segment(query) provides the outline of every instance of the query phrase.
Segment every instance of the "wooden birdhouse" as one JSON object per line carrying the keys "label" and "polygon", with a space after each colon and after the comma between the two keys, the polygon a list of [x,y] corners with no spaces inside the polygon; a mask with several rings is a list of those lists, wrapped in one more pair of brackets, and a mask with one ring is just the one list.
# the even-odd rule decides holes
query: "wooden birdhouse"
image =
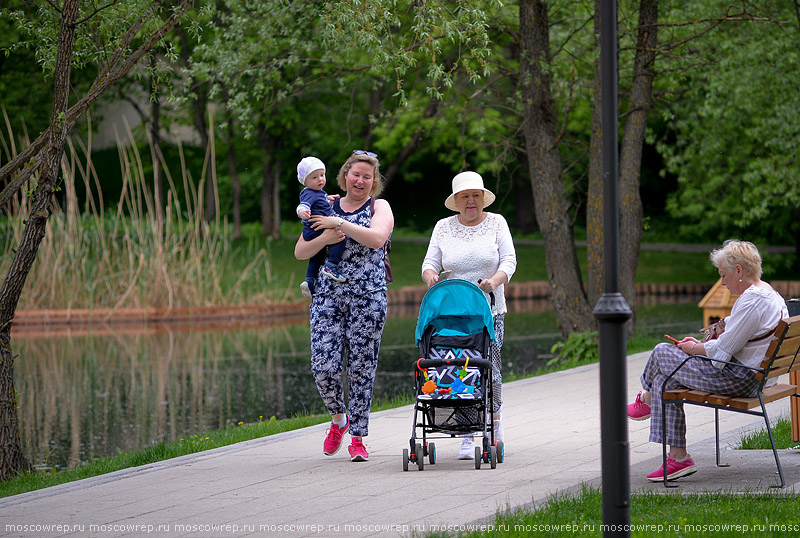
{"label": "wooden birdhouse", "polygon": [[722,285],[722,279],[720,278],[697,305],[703,309],[703,325],[707,326],[716,321],[729,315],[732,309],[733,304],[740,295],[732,295],[726,286]]}

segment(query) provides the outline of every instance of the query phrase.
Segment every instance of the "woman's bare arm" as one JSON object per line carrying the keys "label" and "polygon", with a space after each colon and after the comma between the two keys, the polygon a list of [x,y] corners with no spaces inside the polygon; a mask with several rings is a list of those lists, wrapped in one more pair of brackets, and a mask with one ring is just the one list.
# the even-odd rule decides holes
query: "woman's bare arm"
{"label": "woman's bare arm", "polygon": [[[375,199],[375,211],[369,228],[363,227],[345,220],[340,230],[352,239],[365,246],[372,248],[380,248],[385,244],[393,229],[394,219],[390,205],[385,199]],[[336,216],[324,216],[318,215],[312,217],[310,221],[314,229],[335,229],[340,218]]]}
{"label": "woman's bare arm", "polygon": [[297,260],[306,260],[311,258],[326,246],[338,243],[345,238],[345,234],[333,229],[326,229],[317,237],[309,241],[305,240],[302,235],[298,238],[295,249],[295,256]]}

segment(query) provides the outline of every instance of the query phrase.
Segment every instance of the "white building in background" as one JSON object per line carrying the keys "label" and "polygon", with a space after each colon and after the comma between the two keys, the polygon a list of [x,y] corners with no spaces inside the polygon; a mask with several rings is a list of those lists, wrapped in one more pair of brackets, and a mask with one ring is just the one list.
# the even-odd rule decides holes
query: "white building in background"
{"label": "white building in background", "polygon": [[[99,124],[93,125],[92,145],[93,149],[98,150],[117,147],[118,142],[124,146],[130,145],[131,141],[129,130],[135,133],[139,130],[143,122],[150,122],[151,104],[147,97],[137,99],[136,107],[131,101],[124,99],[98,102],[92,117],[99,119]],[[160,124],[160,131],[162,143],[175,144],[179,139],[183,144],[199,146],[201,142],[200,137],[190,120],[183,122],[174,121],[174,108],[162,105],[162,116]]]}

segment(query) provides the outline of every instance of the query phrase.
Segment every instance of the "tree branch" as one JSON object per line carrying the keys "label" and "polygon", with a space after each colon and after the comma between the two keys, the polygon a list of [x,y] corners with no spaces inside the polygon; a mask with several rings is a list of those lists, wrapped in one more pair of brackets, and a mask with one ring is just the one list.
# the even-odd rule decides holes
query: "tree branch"
{"label": "tree branch", "polygon": [[78,25],[82,24],[96,15],[100,12],[116,4],[118,0],[113,0],[104,6],[95,9],[93,12],[82,19],[78,20],[75,24]]}
{"label": "tree branch", "polygon": [[[68,129],[72,129],[77,122],[97,99],[140,61],[142,57],[154,47],[178,21],[193,3],[193,0],[182,0],[181,4],[175,10],[168,20],[155,32],[128,58],[116,70],[106,72],[100,75],[88,92],[74,105],[68,109],[64,122]],[[52,123],[28,148],[7,164],[0,171],[0,183],[4,182],[21,168],[25,166],[24,170],[11,179],[0,194],[0,207],[4,206],[10,199],[26,182],[41,164],[40,154],[45,146],[53,128]],[[143,20],[139,19],[133,26],[141,28]],[[148,10],[148,16],[152,15],[152,10]],[[118,58],[120,54],[114,54]]]}

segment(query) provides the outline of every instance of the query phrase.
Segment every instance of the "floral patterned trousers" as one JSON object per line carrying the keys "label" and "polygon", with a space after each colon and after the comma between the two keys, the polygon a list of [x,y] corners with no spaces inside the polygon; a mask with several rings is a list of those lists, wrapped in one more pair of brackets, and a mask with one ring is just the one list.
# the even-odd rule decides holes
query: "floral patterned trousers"
{"label": "floral patterned trousers", "polygon": [[[310,308],[311,368],[318,390],[328,411],[332,414],[348,413],[350,422],[350,433],[354,436],[367,436],[370,410],[377,367],[380,345],[387,312],[387,298],[385,290],[361,295],[336,296],[332,295],[314,295]],[[345,405],[343,377],[346,362],[349,401]]]}

